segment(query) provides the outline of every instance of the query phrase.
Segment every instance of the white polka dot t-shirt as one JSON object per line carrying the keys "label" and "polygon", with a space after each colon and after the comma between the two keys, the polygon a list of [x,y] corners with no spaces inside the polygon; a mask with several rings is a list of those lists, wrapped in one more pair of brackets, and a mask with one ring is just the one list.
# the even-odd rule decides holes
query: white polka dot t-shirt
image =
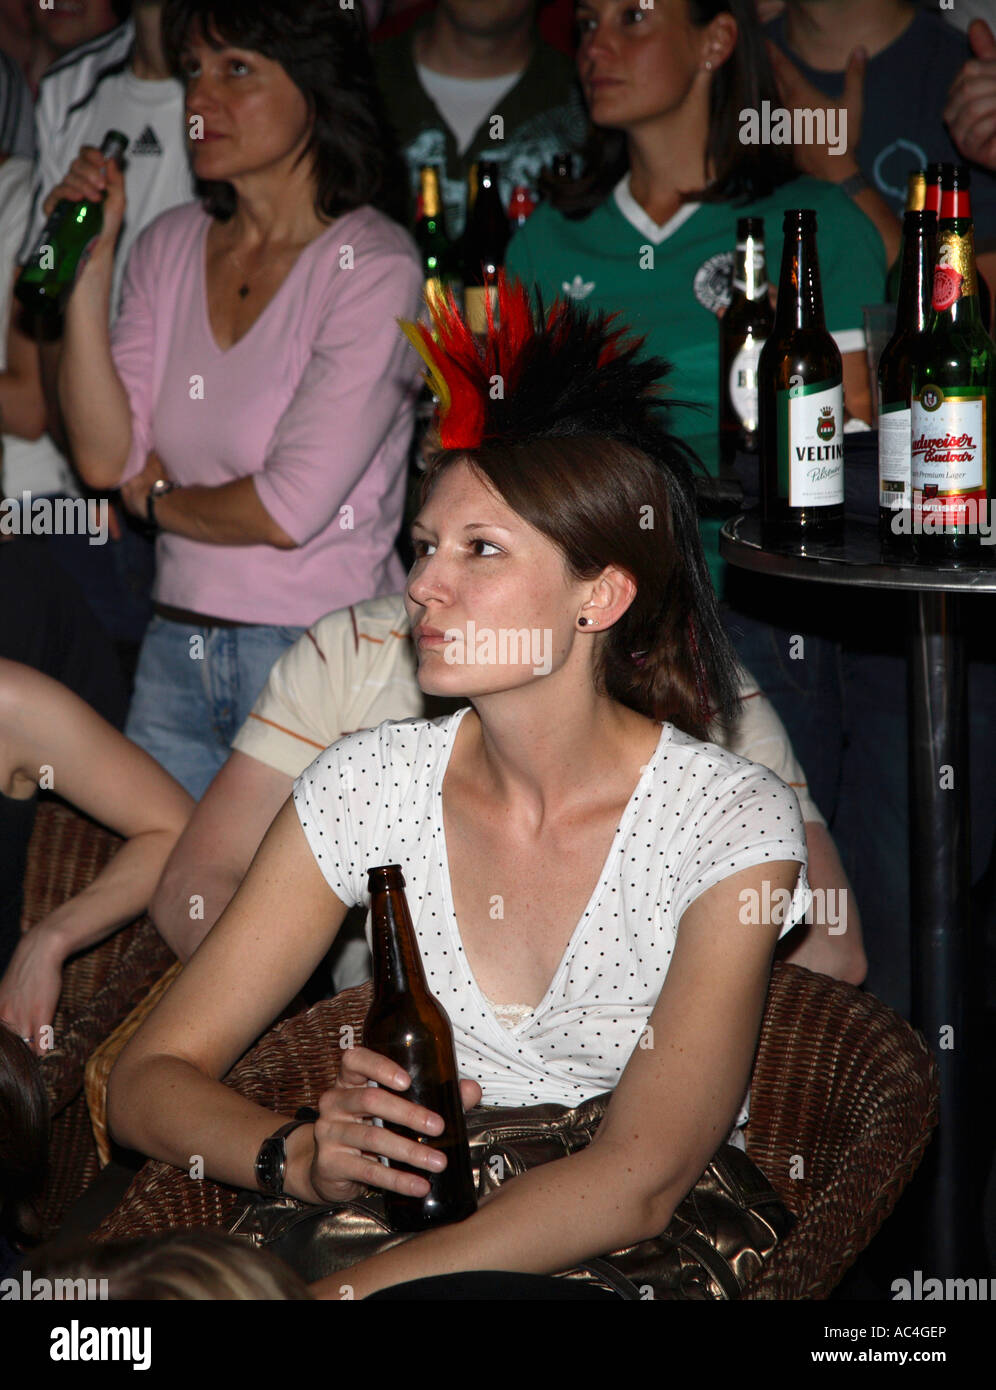
{"label": "white polka dot t-shirt", "polygon": [[[407,897],[429,986],[451,1018],[460,1073],[481,1083],[485,1105],[575,1104],[615,1086],[655,1005],[668,970],[682,913],[699,894],[732,873],[767,860],[798,860],[799,880],[782,935],[804,916],[809,901],[804,830],[796,795],[773,772],[712,744],[700,743],[665,722],[657,747],[625,809],[598,882],[542,1002],[516,1026],[504,1026],[476,984],[464,953],[452,905],[442,811],[442,784],[463,710],[436,720],[414,718],[346,736],[321,754],[294,783],[294,799],[306,838],[330,887],[345,904],[369,906],[366,871],[373,866],[398,863],[404,871]],[[749,1093],[737,1117],[735,1130],[746,1122]]]}

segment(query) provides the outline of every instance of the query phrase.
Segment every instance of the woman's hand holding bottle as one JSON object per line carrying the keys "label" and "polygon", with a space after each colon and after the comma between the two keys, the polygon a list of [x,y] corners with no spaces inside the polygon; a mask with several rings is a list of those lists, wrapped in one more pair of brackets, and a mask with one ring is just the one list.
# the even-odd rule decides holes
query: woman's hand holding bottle
{"label": "woman's hand holding bottle", "polygon": [[42,209],[48,217],[61,199],[75,203],[84,201],[103,202],[103,226],[100,234],[90,249],[89,260],[80,277],[81,281],[93,264],[105,264],[108,270],[112,269],[116,242],[124,218],[126,200],[124,175],[116,160],[106,158],[96,146],[83,145],[64,179],[48,194]]}
{"label": "woman's hand holding bottle", "polygon": [[[429,1172],[439,1172],[446,1164],[445,1156],[431,1146],[432,1139],[443,1133],[443,1118],[399,1095],[411,1082],[407,1074],[387,1057],[362,1047],[343,1048],[341,1067],[335,1087],[323,1094],[319,1102],[319,1118],[314,1127],[314,1155],[309,1179],[320,1201],[351,1200],[368,1187],[382,1188],[406,1196],[423,1197],[430,1190],[427,1180],[375,1161],[378,1155]],[[480,1103],[482,1093],[477,1081],[460,1080],[461,1100],[466,1111]],[[374,1121],[383,1121],[426,1136],[428,1144],[400,1135]]]}

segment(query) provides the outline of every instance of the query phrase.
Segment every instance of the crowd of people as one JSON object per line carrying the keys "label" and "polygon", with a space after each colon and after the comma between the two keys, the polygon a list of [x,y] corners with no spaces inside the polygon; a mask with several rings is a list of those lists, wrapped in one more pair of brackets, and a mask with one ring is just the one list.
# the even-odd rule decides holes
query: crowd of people
{"label": "crowd of people", "polygon": [[[528,1174],[466,1221],[356,1267],[360,1294],[461,1268],[545,1274],[661,1230],[724,1134],[743,1148],[751,1060],[774,956],[867,988],[908,1014],[910,978],[904,672],[895,600],[858,609],[727,567],[718,554],[719,517],[696,517],[694,465],[718,471],[718,346],[738,217],[765,218],[769,268],[778,264],[784,210],[815,208],[827,323],[842,353],[849,429],[872,420],[863,320],[897,254],[906,172],[934,160],[970,162],[979,268],[996,285],[996,33],[979,17],[966,33],[911,0],[577,0],[460,0],[344,8],[335,0],[83,0],[68,14],[10,0],[0,8],[0,407],[5,498],[83,499],[109,508],[106,539],[0,534],[0,568],[10,617],[0,639],[0,807],[5,893],[0,931],[0,1074],[29,1117],[0,1159],[0,1239],[10,1268],[30,1242],[25,1175],[37,1166],[41,1106],[33,1070],[55,1013],[63,963],[146,910],[186,968],[125,1051],[109,1088],[109,1119],[120,1143],[176,1164],[203,1152],[211,1177],[252,1188],[256,1151],[281,1118],[239,1098],[218,1080],[331,953],[331,989],[368,978],[365,869],[400,862],[432,983],[453,1019],[468,1104],[573,1103],[609,1088],[614,1100],[590,1149]],[[428,322],[412,222],[421,166],[437,165],[450,233],[463,230],[468,171],[483,156],[497,161],[503,202],[524,185],[540,204],[508,246],[502,317],[484,346],[438,315],[437,419],[429,446],[413,451],[422,361],[397,324]],[[426,1152],[372,1121],[421,1122],[385,1061],[357,1049],[358,1080],[338,1085],[288,1141],[286,1192],[315,1203],[363,1184],[420,1193],[380,1155],[427,1167]],[[90,889],[23,933],[19,895],[42,767],[55,770],[49,788],[127,840]],[[39,331],[14,306],[19,269],[59,201],[101,200],[104,216],[56,332]],[[981,879],[993,850],[996,792],[987,775],[996,663],[983,638],[973,650],[973,873]],[[740,114],[765,105],[835,108],[847,146],[744,144]],[[449,661],[446,635],[468,626],[549,634],[549,663]],[[745,929],[737,904],[767,882],[792,894],[786,918]],[[147,1287],[144,1254],[123,1250],[122,1288]],[[130,139],[123,168],[98,150],[109,128]],[[667,1055],[633,1047],[646,1023],[675,1043]],[[812,892],[847,906],[829,922],[811,911]],[[555,154],[574,155],[573,178],[547,176]],[[553,317],[527,328],[539,293]],[[505,903],[500,933],[487,909],[495,892]]]}

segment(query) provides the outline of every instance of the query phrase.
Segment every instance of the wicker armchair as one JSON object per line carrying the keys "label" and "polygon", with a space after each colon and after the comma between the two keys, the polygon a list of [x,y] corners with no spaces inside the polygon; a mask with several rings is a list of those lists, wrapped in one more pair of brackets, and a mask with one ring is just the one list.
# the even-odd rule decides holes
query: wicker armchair
{"label": "wicker armchair", "polygon": [[[888,1215],[918,1165],[937,1119],[937,1066],[920,1036],[885,1005],[852,987],[794,966],[775,964],[753,1075],[748,1150],[799,1220],[743,1295],[750,1299],[818,1299],[827,1297]],[[371,986],[365,985],[345,992],[274,1028],[230,1073],[225,1084],[278,1113],[292,1114],[299,1105],[315,1103],[337,1076],[341,1028],[351,1026],[359,1043]],[[209,1180],[197,1180],[163,1162],[150,1162],[137,1175],[121,1203],[92,1236],[99,1241],[198,1227],[225,1227],[239,1200],[234,1190]]]}
{"label": "wicker armchair", "polygon": [[[41,1066],[52,1122],[48,1170],[38,1208],[46,1236],[55,1232],[67,1210],[98,1172],[97,1153],[82,1087],[86,1060],[94,1048],[147,992],[151,984],[167,969],[175,957],[147,917],[143,918],[65,964],[63,986],[54,1022],[55,1047],[43,1056]],[[119,848],[119,838],[60,803],[40,803],[26,864],[22,924],[29,928],[90,883]]]}

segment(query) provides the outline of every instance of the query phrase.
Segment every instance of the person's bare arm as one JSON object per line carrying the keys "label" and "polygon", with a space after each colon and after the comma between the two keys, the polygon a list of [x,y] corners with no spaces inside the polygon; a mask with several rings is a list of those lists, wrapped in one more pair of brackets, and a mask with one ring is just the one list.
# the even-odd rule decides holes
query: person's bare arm
{"label": "person's bare arm", "polygon": [[103,162],[97,149],[84,145],[65,180],[46,198],[45,209],[48,213],[60,198],[99,200],[104,194],[104,228],[67,302],[57,381],[59,402],[72,457],[82,477],[91,487],[109,489],[118,485],[127,463],[132,437],[131,410],[128,395],[116,369],[111,351],[109,308],[113,277],[115,241],[125,212],[124,177],[114,160]]}
{"label": "person's bare arm", "polygon": [[749,1080],[767,992],[773,950],[780,926],[775,923],[741,926],[739,914],[743,891],[761,893],[766,878],[772,890],[795,886],[800,865],[782,861],[742,870],[702,893],[683,914],[670,967],[649,1023],[651,1046],[634,1047],[594,1141],[584,1150],[521,1173],[464,1221],[423,1234],[312,1286],[315,1296],[337,1299],[344,1283],[356,1300],[384,1287],[415,1278],[470,1270],[502,1269],[532,1273],[555,1273],[597,1255],[659,1234],[728,1134]]}
{"label": "person's bare arm", "polygon": [[21,1036],[34,1038],[37,1051],[39,1027],[51,1023],[61,986],[61,967],[70,956],[101,940],[145,910],[166,861],[192,809],[193,799],[147,754],[111,726],[74,693],[33,669],[3,659],[0,663],[0,767],[5,788],[28,787],[45,776],[46,785],[81,810],[126,838],[126,842],[85,890],[49,914],[24,935],[0,983],[0,1014]]}
{"label": "person's bare arm", "polygon": [[[108,1090],[108,1121],[113,1135],[127,1146],[185,1168],[195,1153],[201,1155],[208,1175],[235,1186],[255,1188],[254,1160],[262,1140],[279,1128],[280,1118],[221,1084],[221,1078],[309,978],[335,939],[348,908],[327,885],[305,837],[292,799],[288,799],[265,837],[238,892],[190,961],[123,1051],[111,1075]],[[289,1163],[285,1186],[290,1194],[317,1202],[306,1177],[312,1159]],[[304,1126],[305,1141],[311,1149],[312,1126]]]}
{"label": "person's bare arm", "polygon": [[[32,441],[40,438],[46,427],[46,411],[41,379],[38,344],[26,335],[21,328],[19,308],[11,290],[11,309],[7,337],[6,369],[0,373],[0,411],[4,432]],[[15,284],[20,272],[16,267],[12,278]]]}
{"label": "person's bare arm", "polygon": [[157,927],[181,960],[187,961],[213,926],[238,889],[269,825],[292,791],[293,778],[235,749],[209,786],[170,855],[149,909]]}
{"label": "person's bare arm", "polygon": [[808,881],[814,893],[811,923],[799,923],[779,944],[778,957],[786,961],[855,985],[863,983],[867,974],[867,960],[863,944],[861,921],[853,893],[833,840],[826,826],[816,821],[805,823],[808,854]]}
{"label": "person's bare arm", "polygon": [[[836,111],[838,124],[838,144],[797,143],[792,147],[796,167],[806,174],[839,184],[861,172],[855,156],[860,137],[864,103],[864,85],[867,60],[856,51],[850,56],[845,74],[843,95],[839,101],[833,101],[811,84],[778,46],[768,39],[767,49],[781,97],[787,107]],[[880,192],[869,186],[852,195],[852,200],[874,223],[883,241],[887,263],[891,265],[898,255],[901,236],[901,222]]]}

